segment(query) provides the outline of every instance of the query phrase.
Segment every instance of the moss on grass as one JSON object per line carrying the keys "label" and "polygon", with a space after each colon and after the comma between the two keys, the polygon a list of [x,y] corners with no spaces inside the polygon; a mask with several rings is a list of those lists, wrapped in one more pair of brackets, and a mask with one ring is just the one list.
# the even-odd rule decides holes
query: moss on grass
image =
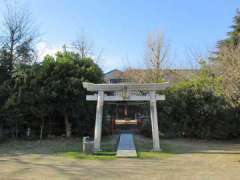
{"label": "moss on grass", "polygon": [[63,155],[63,156],[69,158],[78,159],[95,160],[111,160],[116,159],[116,157],[114,152],[100,152],[93,154],[87,154],[80,152],[67,152],[60,154]]}
{"label": "moss on grass", "polygon": [[84,153],[80,150],[74,151],[76,150],[70,151],[68,151],[60,153],[60,155],[61,155],[68,158],[78,159],[95,160],[111,160],[116,159],[116,145],[118,137],[118,136],[115,135],[115,136],[104,137],[101,145],[102,151],[94,153],[95,154],[86,154]]}
{"label": "moss on grass", "polygon": [[138,152],[138,158],[142,159],[153,158],[165,159],[173,156],[174,154],[166,152],[156,152],[147,151],[143,152]]}
{"label": "moss on grass", "polygon": [[160,152],[156,152],[152,151],[152,139],[148,138],[147,138],[143,136],[136,135],[135,138],[135,142],[137,149],[138,154],[138,158],[143,159],[149,158],[153,158],[164,159],[169,158],[179,153],[178,152],[179,147],[169,144],[162,143],[161,145],[162,151]]}

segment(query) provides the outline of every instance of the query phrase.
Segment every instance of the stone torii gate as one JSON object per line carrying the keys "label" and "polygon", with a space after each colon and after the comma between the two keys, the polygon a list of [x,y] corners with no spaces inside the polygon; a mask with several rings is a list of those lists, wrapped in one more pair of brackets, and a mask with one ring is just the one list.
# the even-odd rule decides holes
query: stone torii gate
{"label": "stone torii gate", "polygon": [[[159,134],[158,125],[157,108],[156,101],[161,100],[165,100],[165,95],[156,95],[156,90],[162,90],[168,87],[168,83],[160,83],[138,84],[96,84],[84,82],[83,87],[92,92],[97,92],[97,94],[91,95],[86,95],[86,100],[91,101],[97,101],[96,116],[95,126],[94,139],[94,151],[100,151],[101,138],[102,130],[102,123],[103,107],[104,101],[150,101],[150,111],[152,131],[153,143],[153,151],[160,151]],[[107,95],[103,92],[112,93],[114,95]],[[144,96],[139,92],[147,92]]]}

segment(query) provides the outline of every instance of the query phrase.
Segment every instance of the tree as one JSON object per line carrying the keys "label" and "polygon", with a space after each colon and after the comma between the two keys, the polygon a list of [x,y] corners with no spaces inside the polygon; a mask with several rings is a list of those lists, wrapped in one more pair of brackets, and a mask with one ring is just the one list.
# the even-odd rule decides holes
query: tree
{"label": "tree", "polygon": [[12,133],[14,137],[18,138],[19,134],[19,127],[27,121],[24,117],[28,112],[28,107],[25,102],[24,104],[23,98],[25,100],[24,96],[27,88],[28,71],[31,67],[27,65],[18,65],[12,72],[12,76],[10,80],[5,81],[3,85],[2,84],[2,89],[8,92],[4,102],[3,103],[2,111],[4,115],[6,120],[6,124],[8,124]]}
{"label": "tree", "polygon": [[25,9],[15,6],[17,5],[8,4],[6,7],[6,11],[3,17],[2,27],[2,31],[0,32],[1,40],[1,56],[0,61],[1,61],[0,65],[4,65],[8,74],[11,74],[12,69],[15,64],[27,64],[31,63],[34,59],[35,55],[34,44],[37,37],[37,31],[33,23],[31,18],[31,14]]}
{"label": "tree", "polygon": [[232,27],[231,25],[232,31],[228,32],[228,37],[225,39],[219,42],[218,47],[218,51],[214,57],[213,56],[212,61],[213,67],[217,76],[221,77],[222,81],[222,87],[225,97],[230,101],[232,105],[236,106],[240,106],[240,85],[239,87],[240,81],[240,28],[240,11],[238,10],[237,9],[237,14],[234,18],[233,24]]}
{"label": "tree", "polygon": [[232,29],[232,31],[228,32],[228,37],[225,39],[221,41],[219,41],[218,46],[221,50],[221,46],[222,47],[228,46],[235,47],[239,46],[240,42],[240,11],[238,8],[237,13],[238,14],[234,17],[233,24],[231,27]]}
{"label": "tree", "polygon": [[98,51],[94,48],[93,42],[90,41],[87,37],[83,31],[81,34],[81,35],[76,38],[72,43],[73,50],[78,54],[79,54],[80,58],[91,58],[95,61],[94,62],[98,64],[101,63],[102,57],[102,50]]}
{"label": "tree", "polygon": [[91,57],[93,54],[93,45],[86,37],[84,33],[82,33],[81,36],[80,36],[72,43],[73,47],[77,52],[80,56],[80,58],[82,58]]}
{"label": "tree", "polygon": [[49,74],[48,75],[47,69],[44,63],[44,65],[37,64],[33,64],[31,68],[32,69],[28,71],[28,79],[27,81],[28,83],[24,93],[25,94],[23,101],[28,105],[29,109],[34,117],[40,119],[40,122],[36,124],[40,124],[39,138],[41,141],[42,137],[43,139],[44,129],[48,115],[52,112],[53,107],[51,105],[48,101],[49,95],[49,93],[44,85]]}
{"label": "tree", "polygon": [[[25,9],[19,7],[15,4],[10,4],[10,3],[6,5],[6,10],[3,16],[2,22],[0,28],[1,29],[0,34],[0,88],[2,92],[0,94],[1,101],[0,105],[0,109],[3,109],[5,104],[8,100],[8,99],[13,97],[11,93],[12,88],[11,87],[13,71],[15,65],[20,64],[27,64],[33,61],[35,55],[34,50],[34,42],[37,36],[36,32],[37,32],[33,25],[30,13]],[[17,136],[17,127],[15,135]],[[18,93],[20,90],[18,88]]]}
{"label": "tree", "polygon": [[[83,89],[82,84],[83,81],[98,83],[103,82],[103,74],[100,68],[89,58],[85,58],[81,59],[79,54],[72,52],[65,51],[56,53],[56,58],[50,56],[46,56],[43,62],[30,65],[17,65],[13,72],[12,78],[4,83],[4,86],[0,86],[0,100],[7,101],[3,104],[3,108],[0,115],[6,120],[8,126],[14,137],[18,137],[20,135],[26,134],[26,128],[36,129],[37,134],[39,131],[39,138],[42,139],[47,132],[47,128],[50,122],[54,122],[61,126],[65,124],[65,129],[66,137],[71,137],[73,129],[79,132],[78,128],[80,123],[92,124],[94,120],[93,114],[88,111],[90,105],[86,103],[86,90]],[[60,128],[59,132],[63,132]],[[1,129],[2,124],[0,124]]]}
{"label": "tree", "polygon": [[147,42],[146,53],[145,58],[145,62],[146,66],[149,70],[149,72],[147,74],[147,80],[151,82],[159,82],[163,80],[163,76],[162,69],[164,68],[164,64],[168,59],[168,47],[165,43],[165,41],[164,37],[162,33],[157,33],[156,35],[154,34],[149,34]]}
{"label": "tree", "polygon": [[233,47],[227,47],[221,48],[221,49],[218,54],[216,61],[214,62],[214,66],[216,73],[222,80],[222,87],[225,96],[232,104],[232,105],[240,107],[240,47],[237,48],[232,46]]}
{"label": "tree", "polygon": [[[52,105],[54,107],[55,111],[62,115],[65,125],[66,133],[66,137],[71,137],[72,131],[72,125],[74,117],[79,116],[86,116],[86,114],[81,113],[82,109],[86,108],[85,99],[85,91],[82,86],[82,82],[86,81],[91,82],[102,82],[103,78],[103,74],[100,68],[89,58],[81,58],[80,55],[72,52],[64,51],[66,52],[57,52],[55,61],[52,64],[53,66],[48,76],[47,81],[44,86],[49,95],[48,100]],[[44,63],[49,62],[53,61],[49,60],[54,58],[49,56],[45,59]],[[46,66],[47,68],[51,66]]]}
{"label": "tree", "polygon": [[169,48],[165,41],[164,36],[162,33],[158,32],[159,33],[151,33],[148,35],[146,48],[145,53],[144,63],[146,68],[146,70],[136,70],[132,68],[129,68],[127,72],[127,76],[134,81],[136,81],[140,83],[158,83],[163,81],[164,80],[163,73],[164,66],[166,65],[169,59]]}
{"label": "tree", "polygon": [[9,65],[7,60],[6,57],[5,59],[6,55],[5,51],[4,51],[0,49],[0,85],[2,85],[4,81],[10,78],[10,73],[8,72],[9,70]]}

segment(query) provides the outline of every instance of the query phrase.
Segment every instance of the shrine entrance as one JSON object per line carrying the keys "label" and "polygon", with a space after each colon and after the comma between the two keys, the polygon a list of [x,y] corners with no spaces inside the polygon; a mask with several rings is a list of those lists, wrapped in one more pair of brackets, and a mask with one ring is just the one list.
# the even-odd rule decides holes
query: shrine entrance
{"label": "shrine entrance", "polygon": [[[102,132],[103,106],[105,101],[108,102],[112,102],[116,103],[125,102],[117,106],[119,107],[126,107],[126,102],[149,102],[150,106],[150,117],[152,129],[153,145],[153,151],[160,151],[159,134],[158,122],[157,111],[157,106],[156,102],[159,100],[165,100],[165,95],[156,95],[156,91],[164,89],[168,87],[168,83],[161,83],[139,84],[99,84],[87,83],[83,83],[83,87],[92,92],[97,92],[97,94],[91,95],[87,95],[86,99],[89,101],[97,101],[96,116],[94,138],[94,151],[100,151],[101,138]],[[119,119],[115,118],[115,123],[119,124],[124,123],[131,123],[135,124],[137,119]],[[121,116],[124,118],[128,118],[128,111],[126,111],[126,108],[122,108],[124,109],[120,110],[121,113],[116,113],[116,116]],[[136,115],[134,112],[134,116]]]}
{"label": "shrine entrance", "polygon": [[107,103],[111,106],[112,111],[109,113],[111,117],[112,128],[112,132],[128,132],[126,131],[135,132],[139,132],[140,129],[144,122],[144,120],[151,119],[149,118],[149,114],[147,111],[150,109],[146,108],[146,106],[147,104],[143,102],[132,102],[122,101],[124,102],[119,102],[113,103],[115,102],[111,102]]}

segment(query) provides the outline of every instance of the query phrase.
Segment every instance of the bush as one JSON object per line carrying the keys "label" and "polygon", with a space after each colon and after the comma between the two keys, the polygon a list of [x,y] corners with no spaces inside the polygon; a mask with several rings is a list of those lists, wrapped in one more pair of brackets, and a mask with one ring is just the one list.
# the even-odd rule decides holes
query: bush
{"label": "bush", "polygon": [[[203,63],[199,73],[191,77],[191,79],[185,80],[166,90],[160,93],[166,95],[166,101],[158,101],[158,115],[160,134],[166,137],[181,137],[205,139],[228,139],[240,137],[240,114],[238,109],[230,105],[222,94],[221,83],[221,79],[213,75],[208,67]],[[151,136],[151,123],[146,123],[141,130],[144,135]]]}
{"label": "bush", "polygon": [[185,81],[172,88],[165,91],[166,97],[166,101],[158,102],[158,112],[159,126],[160,130],[165,136],[170,137],[186,137],[190,138],[211,139],[227,139],[232,138],[239,137],[239,129],[240,121],[238,117],[240,113],[229,104],[225,101],[224,97],[216,94],[213,90],[206,87],[200,85],[201,81]]}
{"label": "bush", "polygon": [[43,62],[30,65],[19,65],[14,68],[13,74],[11,79],[5,81],[3,85],[0,86],[0,129],[2,126],[7,137],[12,137],[19,138],[26,137],[26,133],[28,129],[31,129],[31,136],[37,135],[40,139],[44,137],[53,136],[72,136],[82,136],[86,134],[92,135],[95,117],[95,103],[89,102],[86,101],[86,90],[82,87],[82,82],[86,82],[101,83],[103,80],[103,75],[102,71],[98,65],[94,63],[92,59],[88,58],[81,58],[78,54],[71,52],[56,53],[56,58],[49,56],[47,56]]}
{"label": "bush", "polygon": [[152,137],[152,133],[151,122],[150,120],[146,120],[145,122],[144,120],[144,123],[140,129],[141,134],[142,134],[147,137]]}

